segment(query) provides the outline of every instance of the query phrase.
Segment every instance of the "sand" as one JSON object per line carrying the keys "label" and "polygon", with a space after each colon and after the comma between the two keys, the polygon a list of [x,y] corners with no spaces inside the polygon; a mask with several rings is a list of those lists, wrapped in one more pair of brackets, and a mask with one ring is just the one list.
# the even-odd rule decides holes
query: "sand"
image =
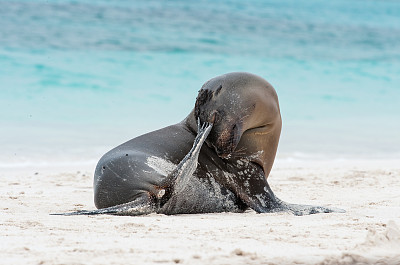
{"label": "sand", "polygon": [[268,180],[277,196],[289,202],[331,206],[345,209],[347,213],[319,214],[299,217],[286,213],[258,214],[251,210],[241,213],[198,214],[169,216],[154,214],[138,217],[104,216],[52,216],[48,214],[84,209],[94,209],[93,201],[92,180],[93,171],[86,167],[72,166],[65,168],[39,168],[9,169],[1,171],[0,230],[0,264],[7,264],[295,264],[400,264],[400,161],[366,161],[313,161],[303,162],[277,161]]}

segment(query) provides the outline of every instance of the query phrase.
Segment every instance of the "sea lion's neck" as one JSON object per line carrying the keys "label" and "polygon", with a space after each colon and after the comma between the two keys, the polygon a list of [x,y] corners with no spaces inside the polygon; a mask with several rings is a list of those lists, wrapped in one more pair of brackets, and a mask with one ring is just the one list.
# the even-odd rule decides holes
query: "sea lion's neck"
{"label": "sea lion's neck", "polygon": [[196,135],[198,131],[196,118],[195,117],[194,112],[194,108],[189,114],[181,123],[186,127],[194,134]]}

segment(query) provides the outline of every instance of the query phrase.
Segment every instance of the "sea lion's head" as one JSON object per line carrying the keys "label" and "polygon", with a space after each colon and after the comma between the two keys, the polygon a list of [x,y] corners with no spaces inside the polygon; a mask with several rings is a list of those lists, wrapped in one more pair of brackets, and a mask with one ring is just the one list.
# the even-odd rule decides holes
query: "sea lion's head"
{"label": "sea lion's head", "polygon": [[[240,73],[231,73],[216,77],[206,82],[199,91],[194,110],[195,118],[199,118],[202,123],[205,122],[213,123],[213,127],[206,141],[209,146],[213,147],[218,155],[223,158],[229,158],[231,154],[235,151],[244,133],[249,130],[260,127],[265,126],[271,115],[268,110],[269,100],[269,93],[272,87],[273,93],[277,100],[276,94],[271,85],[261,77],[248,73],[238,72]],[[276,110],[279,112],[279,106]]]}

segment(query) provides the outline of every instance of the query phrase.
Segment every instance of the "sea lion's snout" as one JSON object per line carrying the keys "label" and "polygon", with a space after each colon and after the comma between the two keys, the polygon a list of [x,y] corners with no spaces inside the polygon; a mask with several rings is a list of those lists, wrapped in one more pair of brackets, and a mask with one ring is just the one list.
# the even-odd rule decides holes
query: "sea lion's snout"
{"label": "sea lion's snout", "polygon": [[240,140],[241,134],[241,126],[236,123],[232,125],[228,126],[223,126],[227,123],[216,123],[213,129],[212,133],[208,139],[209,143],[214,149],[218,156],[222,158],[229,158],[236,148]]}
{"label": "sea lion's snout", "polygon": [[241,135],[241,125],[237,124],[240,119],[230,112],[226,111],[227,107],[226,103],[221,104],[221,102],[230,102],[220,100],[220,102],[211,100],[215,96],[215,92],[209,90],[201,89],[195,105],[195,118],[200,120],[202,123],[207,122],[213,124],[213,127],[205,143],[210,147],[213,148],[219,157],[224,158],[229,158],[234,151],[239,142]]}

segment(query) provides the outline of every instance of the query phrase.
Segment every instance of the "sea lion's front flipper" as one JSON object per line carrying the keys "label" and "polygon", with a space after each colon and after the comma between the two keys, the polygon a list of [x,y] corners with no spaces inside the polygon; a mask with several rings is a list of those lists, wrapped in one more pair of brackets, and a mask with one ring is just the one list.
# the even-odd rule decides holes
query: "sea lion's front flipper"
{"label": "sea lion's front flipper", "polygon": [[91,211],[84,210],[75,212],[50,214],[51,215],[62,215],[66,216],[77,215],[96,215],[101,214],[124,215],[129,215],[131,216],[147,214],[155,212],[156,208],[156,204],[148,193],[149,192],[144,192],[136,197],[133,201],[126,203],[106,208],[99,209]]}
{"label": "sea lion's front flipper", "polygon": [[293,214],[298,216],[314,214],[321,213],[332,213],[334,212],[343,213],[346,211],[338,208],[310,205],[293,204],[285,202],[276,197],[272,191],[267,182],[264,188],[264,192],[257,194],[250,194],[246,198],[248,205],[254,210],[260,213],[281,212],[289,212]]}
{"label": "sea lion's front flipper", "polygon": [[260,213],[281,212],[289,212],[293,214],[298,216],[314,214],[321,213],[334,213],[332,212],[343,213],[347,211],[338,208],[310,205],[306,205],[286,203],[275,196],[269,186],[264,187],[265,192],[258,194],[250,194],[247,196],[241,196],[246,198],[244,201],[248,204],[250,208]]}
{"label": "sea lion's front flipper", "polygon": [[346,211],[342,209],[333,207],[329,207],[310,205],[293,204],[284,202],[277,198],[276,199],[278,203],[277,207],[272,211],[274,212],[287,211],[292,213],[295,215],[300,216],[313,214],[322,213],[345,213]]}
{"label": "sea lion's front flipper", "polygon": [[331,213],[335,212],[339,213],[343,213],[346,211],[338,208],[310,205],[306,205],[286,203],[275,196],[267,183],[267,184],[264,188],[265,193],[257,194],[254,196],[249,196],[247,200],[250,200],[252,204],[250,206],[251,208],[260,213],[279,212],[289,212],[293,214],[298,216],[314,214],[321,213]]}
{"label": "sea lion's front flipper", "polygon": [[289,212],[295,215],[301,216],[302,215],[307,215],[319,213],[328,213],[335,212],[342,213],[346,211],[336,208],[332,208],[320,206],[292,204],[284,202],[275,196],[271,189],[263,172],[262,168],[254,163],[242,159],[238,161],[239,168],[242,167],[239,171],[239,177],[234,177],[227,175],[227,183],[229,183],[232,190],[237,194],[239,198],[255,211],[259,213],[284,212]]}
{"label": "sea lion's front flipper", "polygon": [[[265,176],[264,172],[261,167],[254,163],[253,163],[246,159],[240,159],[236,161],[237,168],[229,165],[228,166],[229,172],[225,172],[225,179],[224,181],[228,188],[234,192],[247,206],[259,213],[271,212],[279,206],[279,199],[276,198],[269,185]],[[230,172],[236,172],[235,174],[229,173]]]}

